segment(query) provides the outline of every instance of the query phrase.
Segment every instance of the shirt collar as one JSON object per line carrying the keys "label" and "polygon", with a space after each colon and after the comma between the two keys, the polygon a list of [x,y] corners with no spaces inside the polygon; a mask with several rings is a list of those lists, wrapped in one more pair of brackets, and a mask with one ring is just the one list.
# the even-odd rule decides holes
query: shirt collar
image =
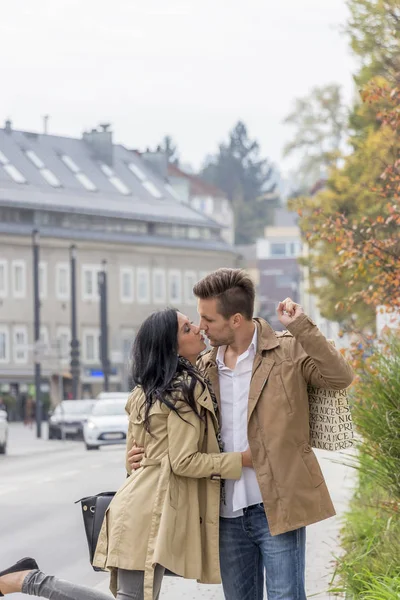
{"label": "shirt collar", "polygon": [[[247,350],[243,353],[248,352],[254,355],[257,350],[258,334],[257,326],[255,324],[253,337],[251,342]],[[217,353],[216,357],[216,361],[218,366],[225,366],[224,359],[225,352],[226,348],[226,345],[219,347]]]}

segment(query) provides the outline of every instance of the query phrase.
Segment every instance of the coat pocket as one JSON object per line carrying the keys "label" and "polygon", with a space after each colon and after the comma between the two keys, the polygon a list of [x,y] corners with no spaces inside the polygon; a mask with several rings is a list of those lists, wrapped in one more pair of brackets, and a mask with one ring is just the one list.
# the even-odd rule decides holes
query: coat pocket
{"label": "coat pocket", "polygon": [[314,487],[318,487],[324,482],[324,478],[317,459],[311,447],[308,442],[304,442],[298,446],[298,450],[305,465],[309,473]]}

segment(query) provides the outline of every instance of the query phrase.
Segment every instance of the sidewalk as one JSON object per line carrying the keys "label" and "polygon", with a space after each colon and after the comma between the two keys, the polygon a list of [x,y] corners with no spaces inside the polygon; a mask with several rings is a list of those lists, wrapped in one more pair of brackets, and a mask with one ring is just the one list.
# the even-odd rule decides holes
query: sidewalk
{"label": "sidewalk", "polygon": [[[326,591],[333,573],[335,557],[340,554],[340,547],[338,543],[338,537],[341,517],[345,511],[351,495],[355,474],[354,470],[337,463],[344,461],[347,453],[337,453],[317,450],[316,452],[337,512],[336,517],[311,526],[307,528],[307,549],[306,590],[308,599],[323,600],[333,600],[333,596],[329,595]],[[190,600],[224,600],[221,586],[212,586],[200,585],[195,582],[172,577],[164,577],[160,600],[179,600],[183,598]],[[108,577],[106,576],[103,582],[96,587],[106,592],[108,588]]]}
{"label": "sidewalk", "polygon": [[43,421],[41,430],[42,438],[36,438],[36,424],[34,423],[32,429],[20,422],[9,422],[9,429],[7,454],[11,457],[19,457],[27,455],[36,455],[49,453],[62,452],[75,448],[77,443],[83,443],[72,440],[63,441],[59,440],[48,440],[48,423]]}

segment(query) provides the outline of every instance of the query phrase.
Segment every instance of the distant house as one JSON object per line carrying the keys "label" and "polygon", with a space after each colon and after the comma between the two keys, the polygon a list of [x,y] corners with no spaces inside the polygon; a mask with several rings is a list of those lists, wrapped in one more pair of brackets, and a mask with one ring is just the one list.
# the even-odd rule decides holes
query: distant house
{"label": "distant house", "polygon": [[259,271],[259,286],[258,290],[260,309],[260,315],[267,319],[276,330],[282,329],[276,314],[277,303],[287,297],[291,297],[295,302],[300,302],[300,285],[301,271],[297,260],[302,251],[302,246],[299,228],[297,224],[297,214],[290,212],[285,208],[280,208],[275,210],[275,218],[274,225],[265,228],[264,238],[257,240],[257,259]]}
{"label": "distant house", "polygon": [[28,392],[33,381],[33,318],[32,231],[40,231],[40,269],[41,337],[45,350],[43,360],[43,387],[50,388],[52,377],[59,374],[63,377],[65,395],[69,385],[70,320],[71,292],[69,248],[72,243],[77,246],[77,306],[79,326],[81,377],[81,394],[91,396],[100,391],[103,380],[99,350],[99,301],[97,278],[103,260],[107,261],[109,342],[112,371],[110,380],[112,389],[127,389],[129,353],[135,333],[143,320],[150,312],[168,305],[180,308],[192,318],[196,319],[196,303],[191,290],[197,279],[218,267],[236,265],[235,250],[225,241],[221,225],[205,211],[196,210],[177,199],[177,195],[166,179],[154,172],[140,155],[114,143],[108,124],[84,133],[81,139],[14,130],[8,121],[0,134],[0,390],[17,395]]}
{"label": "distant house", "polygon": [[297,213],[290,212],[285,208],[279,208],[275,210],[274,225],[265,228],[264,237],[257,240],[256,244],[237,247],[242,266],[248,270],[256,285],[256,313],[267,320],[275,330],[283,329],[276,315],[276,309],[279,302],[288,297],[301,304],[306,314],[312,318],[327,338],[334,339],[337,345],[341,346],[346,342],[339,337],[339,324],[324,318],[321,314],[317,297],[310,293],[310,282],[309,269],[299,264],[299,258],[307,256],[308,249],[307,244],[302,242]]}
{"label": "distant house", "polygon": [[215,220],[222,228],[221,235],[224,240],[230,244],[234,244],[234,214],[230,203],[225,193],[220,189],[204,180],[198,176],[185,171],[173,164],[168,164],[168,177],[170,184],[174,190],[182,199],[186,203],[196,210]]}

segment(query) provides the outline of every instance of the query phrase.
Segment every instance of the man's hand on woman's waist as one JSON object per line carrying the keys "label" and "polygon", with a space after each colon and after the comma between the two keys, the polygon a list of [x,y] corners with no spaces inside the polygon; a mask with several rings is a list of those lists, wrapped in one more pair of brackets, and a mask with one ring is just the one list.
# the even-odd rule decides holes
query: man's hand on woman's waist
{"label": "man's hand on woman's waist", "polygon": [[144,457],[144,448],[140,447],[137,446],[135,440],[133,443],[133,447],[129,451],[127,454],[127,458],[130,468],[134,471],[141,467],[141,462]]}

